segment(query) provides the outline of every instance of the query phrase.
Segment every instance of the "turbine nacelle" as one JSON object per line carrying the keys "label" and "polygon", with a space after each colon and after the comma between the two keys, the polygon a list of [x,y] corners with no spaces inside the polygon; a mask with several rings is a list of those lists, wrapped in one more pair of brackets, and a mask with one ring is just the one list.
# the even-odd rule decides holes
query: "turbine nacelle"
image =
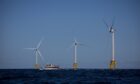
{"label": "turbine nacelle", "polygon": [[110,33],[114,33],[116,30],[112,27],[110,27],[109,30]]}
{"label": "turbine nacelle", "polygon": [[85,45],[79,42],[75,39],[73,45],[74,46],[82,46]]}
{"label": "turbine nacelle", "polygon": [[114,20],[113,18],[111,25],[107,24],[105,21],[106,20],[102,20],[105,22],[104,23],[109,30],[110,33],[113,33],[117,30],[113,28],[114,26]]}

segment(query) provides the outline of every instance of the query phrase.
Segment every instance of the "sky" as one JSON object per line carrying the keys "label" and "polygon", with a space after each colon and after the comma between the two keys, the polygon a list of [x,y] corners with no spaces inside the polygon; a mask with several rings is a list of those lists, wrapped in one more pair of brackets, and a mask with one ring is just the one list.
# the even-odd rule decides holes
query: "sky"
{"label": "sky", "polygon": [[44,38],[41,45],[39,49],[41,53],[44,58],[44,61],[39,58],[40,64],[54,64],[64,68],[71,68],[74,61],[74,49],[72,45],[75,37],[78,41],[86,46],[79,46],[77,52],[79,68],[83,68],[100,69],[108,68],[111,58],[111,35],[103,21],[103,19],[109,24],[111,24],[114,17],[115,17],[114,29],[116,29],[115,36],[115,58],[117,62],[117,68],[124,69],[140,69],[140,37],[139,39],[140,33],[140,0],[0,0],[0,69],[27,68],[34,68],[35,60],[35,56],[33,51],[24,49],[25,48],[36,47],[40,40]]}

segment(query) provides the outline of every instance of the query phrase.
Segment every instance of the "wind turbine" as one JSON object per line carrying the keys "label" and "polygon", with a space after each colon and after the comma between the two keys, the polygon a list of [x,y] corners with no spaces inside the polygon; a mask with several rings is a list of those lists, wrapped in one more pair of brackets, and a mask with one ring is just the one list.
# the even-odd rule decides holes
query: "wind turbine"
{"label": "wind turbine", "polygon": [[81,45],[83,45],[78,42],[76,41],[78,40],[74,39],[74,44],[73,42],[74,50],[74,58],[73,69],[76,70],[78,69],[77,56],[77,47]]}
{"label": "wind turbine", "polygon": [[116,67],[116,63],[117,63],[115,59],[115,35],[116,29],[114,29],[114,20],[112,20],[112,24],[110,25],[108,25],[104,20],[105,25],[106,23],[107,28],[109,28],[109,32],[111,33],[112,37],[112,58],[110,62],[109,67],[111,69],[115,69]]}
{"label": "wind turbine", "polygon": [[35,69],[40,69],[40,66],[38,62],[38,57],[40,56],[43,61],[43,58],[40,51],[39,50],[40,46],[42,42],[42,40],[40,40],[40,41],[36,47],[34,48],[26,48],[24,49],[33,50],[34,51],[36,58],[35,65]]}

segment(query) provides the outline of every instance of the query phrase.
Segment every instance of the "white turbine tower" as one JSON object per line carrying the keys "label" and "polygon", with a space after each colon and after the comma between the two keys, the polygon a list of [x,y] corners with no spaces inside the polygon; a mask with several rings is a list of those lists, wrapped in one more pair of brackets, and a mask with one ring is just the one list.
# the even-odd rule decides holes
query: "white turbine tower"
{"label": "white turbine tower", "polygon": [[73,69],[76,70],[78,69],[77,56],[77,48],[79,45],[83,45],[78,42],[77,41],[75,38],[73,45],[74,47],[74,58]]}
{"label": "white turbine tower", "polygon": [[36,57],[35,66],[36,69],[40,69],[40,66],[38,62],[40,61],[38,61],[38,57],[41,57],[42,61],[43,59],[43,58],[40,51],[39,50],[40,46],[42,42],[42,40],[40,40],[40,41],[36,47],[37,48],[24,48],[26,49],[33,50],[35,54]]}
{"label": "white turbine tower", "polygon": [[116,64],[117,62],[115,60],[115,33],[116,29],[112,28],[114,27],[114,22],[113,20],[111,25],[109,25],[104,21],[107,27],[108,29],[109,27],[109,31],[112,35],[112,58],[110,62],[109,67],[111,69],[115,69],[116,68]]}

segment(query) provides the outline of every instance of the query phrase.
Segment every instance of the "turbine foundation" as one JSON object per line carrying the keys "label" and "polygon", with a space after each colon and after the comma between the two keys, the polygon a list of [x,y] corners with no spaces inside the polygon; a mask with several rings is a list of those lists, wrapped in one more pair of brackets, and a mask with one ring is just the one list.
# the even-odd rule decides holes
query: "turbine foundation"
{"label": "turbine foundation", "polygon": [[78,69],[78,63],[73,63],[73,69],[76,70]]}
{"label": "turbine foundation", "polygon": [[35,69],[40,69],[40,65],[39,64],[35,64]]}
{"label": "turbine foundation", "polygon": [[112,70],[116,69],[116,63],[118,63],[114,60],[111,60],[109,66],[110,69]]}

